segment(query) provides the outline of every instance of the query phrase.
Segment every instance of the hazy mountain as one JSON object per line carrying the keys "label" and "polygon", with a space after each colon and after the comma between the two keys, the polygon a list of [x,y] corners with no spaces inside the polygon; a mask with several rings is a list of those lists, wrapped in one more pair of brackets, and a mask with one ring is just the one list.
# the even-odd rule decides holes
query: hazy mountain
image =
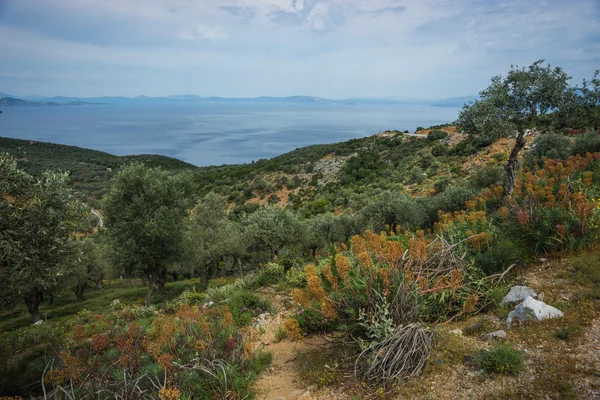
{"label": "hazy mountain", "polygon": [[467,96],[455,97],[442,100],[436,102],[432,104],[431,105],[431,106],[442,107],[460,107],[466,103],[470,102],[476,99],[479,96],[470,95],[472,96]]}
{"label": "hazy mountain", "polygon": [[[312,96],[289,96],[285,97],[265,96],[246,98],[233,98],[213,96],[209,97],[203,97],[191,94],[156,97],[141,95],[134,97],[113,96],[87,97],[53,96],[54,97],[31,96],[23,97],[0,93],[0,97],[4,99],[12,98],[10,106],[36,106],[90,104],[132,104],[192,102],[197,103],[266,103],[291,104],[351,105],[428,105],[442,107],[459,107],[475,98],[475,96],[468,96],[458,97],[441,100],[403,99],[404,100],[390,99],[361,98],[339,99],[330,99]],[[13,100],[21,100],[25,102],[17,102]]]}

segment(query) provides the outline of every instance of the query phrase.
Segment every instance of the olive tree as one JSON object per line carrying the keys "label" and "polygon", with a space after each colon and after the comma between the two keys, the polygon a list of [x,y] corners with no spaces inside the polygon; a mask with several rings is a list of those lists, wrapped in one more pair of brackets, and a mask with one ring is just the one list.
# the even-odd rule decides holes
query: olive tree
{"label": "olive tree", "polygon": [[200,289],[205,290],[208,285],[208,281],[217,271],[219,264],[223,261],[225,256],[232,254],[238,247],[238,236],[233,225],[228,219],[226,214],[227,206],[225,199],[213,193],[209,193],[194,208],[186,220],[184,240],[187,258],[186,262],[196,274],[200,276],[201,282]]}
{"label": "olive tree", "polygon": [[459,115],[458,122],[459,127],[469,135],[494,138],[516,136],[516,141],[505,167],[507,178],[506,194],[510,194],[515,184],[518,156],[526,143],[525,135],[527,130],[533,126],[539,117],[554,112],[563,108],[568,100],[570,89],[568,82],[570,78],[561,68],[543,64],[543,60],[538,60],[528,67],[519,67],[513,66],[505,77],[500,75],[493,77],[491,85],[479,93],[479,99],[464,106]]}
{"label": "olive tree", "polygon": [[75,293],[77,300],[81,301],[85,298],[83,296],[90,280],[96,285],[98,289],[103,289],[103,282],[106,272],[106,268],[105,259],[101,249],[94,239],[90,238],[83,238],[79,240],[73,240],[70,244],[72,250],[69,255],[65,258],[64,279],[66,285]]}
{"label": "olive tree", "polygon": [[114,263],[124,272],[147,280],[149,289],[145,300],[146,304],[150,303],[155,286],[158,286],[159,292],[164,292],[168,269],[182,257],[184,225],[184,221],[188,213],[193,186],[191,174],[186,172],[174,175],[159,168],[151,168],[139,163],[133,163],[122,168],[113,180],[111,188],[106,196],[103,206],[106,230],[111,246],[111,255]]}
{"label": "olive tree", "polygon": [[246,228],[245,233],[247,238],[255,249],[269,251],[271,262],[278,258],[280,252],[283,248],[301,244],[305,233],[304,228],[294,213],[273,206],[269,206],[260,209],[248,217],[245,221]]}
{"label": "olive tree", "polygon": [[16,160],[6,154],[1,154],[0,162],[0,290],[3,294],[3,301],[10,303],[20,299],[25,303],[34,323],[43,319],[38,307],[44,298],[44,294],[57,286],[63,273],[63,260],[70,252],[69,242],[76,230],[79,222],[84,213],[83,205],[73,199],[67,186],[69,174],[60,172],[45,172],[39,178],[31,176],[18,168]]}
{"label": "olive tree", "polygon": [[366,217],[375,231],[380,231],[384,229],[394,232],[399,226],[405,229],[415,229],[421,226],[425,221],[425,213],[418,203],[412,198],[406,195],[389,191],[384,191],[378,195],[373,202],[366,206],[363,212]]}

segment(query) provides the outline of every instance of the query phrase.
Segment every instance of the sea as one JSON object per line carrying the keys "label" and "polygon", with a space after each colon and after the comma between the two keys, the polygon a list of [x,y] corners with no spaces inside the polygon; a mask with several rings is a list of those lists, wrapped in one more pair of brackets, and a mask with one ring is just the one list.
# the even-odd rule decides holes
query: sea
{"label": "sea", "polygon": [[176,158],[198,166],[247,163],[265,158],[270,158],[308,145],[333,143],[367,136],[388,130],[413,131],[419,126],[425,127],[455,121],[459,108],[416,105],[360,105],[221,103],[166,103],[162,104],[130,104],[41,107],[4,107],[0,116],[0,136],[57,143],[99,150],[117,155],[158,154]]}

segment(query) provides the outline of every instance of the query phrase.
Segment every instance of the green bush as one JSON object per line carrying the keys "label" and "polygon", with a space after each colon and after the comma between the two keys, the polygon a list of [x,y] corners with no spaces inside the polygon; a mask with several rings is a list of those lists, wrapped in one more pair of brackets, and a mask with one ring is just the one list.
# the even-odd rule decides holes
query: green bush
{"label": "green bush", "polygon": [[256,280],[256,284],[260,286],[266,286],[276,284],[283,281],[285,278],[285,271],[283,266],[279,264],[275,263],[268,263],[267,267],[261,270],[258,275]]}
{"label": "green bush", "polygon": [[437,157],[445,155],[448,151],[448,149],[449,149],[447,145],[443,143],[438,143],[431,148],[431,153],[435,156]]}
{"label": "green bush", "polygon": [[434,130],[428,134],[427,139],[429,141],[434,141],[446,138],[448,135],[448,133],[440,130]]}
{"label": "green bush", "polygon": [[508,240],[503,240],[492,243],[485,252],[479,253],[475,256],[475,265],[481,269],[486,275],[490,275],[502,272],[512,264],[522,261],[525,257],[524,250],[519,243]]}
{"label": "green bush", "polygon": [[437,221],[439,216],[438,214],[439,210],[446,212],[452,212],[461,210],[465,208],[465,202],[471,198],[476,193],[472,188],[464,186],[449,186],[441,193],[431,197],[419,199],[419,201],[425,210],[429,223],[433,223]]}
{"label": "green bush", "polygon": [[436,192],[436,193],[440,193],[444,191],[448,186],[451,182],[451,178],[447,176],[443,176],[434,182],[434,188]]}
{"label": "green bush", "polygon": [[487,165],[482,168],[478,169],[472,177],[471,176],[470,182],[473,187],[477,189],[484,189],[489,187],[492,185],[498,185],[505,186],[506,174],[503,166],[499,165]]}
{"label": "green bush", "polygon": [[572,326],[560,328],[555,331],[554,334],[555,337],[561,340],[565,340],[565,341],[570,339],[581,334],[582,330],[580,326],[576,325],[577,326]]}
{"label": "green bush", "polygon": [[424,182],[426,178],[426,175],[424,171],[419,167],[418,166],[414,166],[409,172],[409,174],[408,179],[410,183],[419,184]]}
{"label": "green bush", "polygon": [[287,271],[286,276],[286,281],[290,286],[297,287],[301,288],[306,286],[307,282],[306,278],[306,274],[304,268],[298,267],[292,267]]}
{"label": "green bush", "polygon": [[243,290],[239,290],[234,293],[228,301],[230,311],[238,327],[246,326],[253,318],[269,310],[270,304],[266,301],[262,299],[256,294]]}
{"label": "green bush", "polygon": [[571,149],[572,154],[575,155],[579,154],[584,155],[588,152],[592,153],[596,152],[600,152],[600,135],[597,131],[589,130],[583,134],[576,137]]}
{"label": "green bush", "polygon": [[566,160],[571,154],[571,142],[569,138],[563,135],[550,133],[537,136],[533,142],[531,148],[525,155],[525,164],[531,169],[537,166],[540,167],[543,165],[543,158]]}
{"label": "green bush", "polygon": [[506,375],[517,375],[524,369],[524,357],[522,352],[517,350],[511,345],[507,343],[499,342],[491,349],[483,349],[477,353],[474,357],[476,364],[487,373],[494,373]]}
{"label": "green bush", "polygon": [[313,309],[300,308],[293,317],[298,323],[303,334],[320,333],[332,332],[337,328],[337,320],[325,316]]}

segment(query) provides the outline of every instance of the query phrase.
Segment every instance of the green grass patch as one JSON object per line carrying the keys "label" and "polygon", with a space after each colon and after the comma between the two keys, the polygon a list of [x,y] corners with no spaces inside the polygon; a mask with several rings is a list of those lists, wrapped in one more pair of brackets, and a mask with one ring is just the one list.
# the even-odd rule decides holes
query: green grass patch
{"label": "green grass patch", "polygon": [[499,342],[491,349],[483,349],[474,355],[475,361],[479,368],[483,369],[486,373],[491,373],[507,375],[518,375],[524,368],[524,357],[522,352],[516,349],[511,345],[507,343]]}

